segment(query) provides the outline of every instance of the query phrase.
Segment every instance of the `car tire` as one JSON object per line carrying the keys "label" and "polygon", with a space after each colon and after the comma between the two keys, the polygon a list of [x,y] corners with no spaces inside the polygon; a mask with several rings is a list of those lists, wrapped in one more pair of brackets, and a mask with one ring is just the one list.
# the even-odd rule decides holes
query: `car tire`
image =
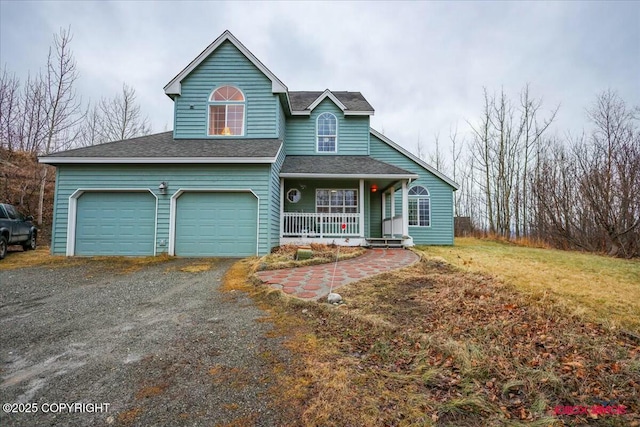
{"label": "car tire", "polygon": [[6,254],[7,254],[7,241],[5,237],[4,236],[0,236],[0,260],[5,258]]}
{"label": "car tire", "polygon": [[35,233],[31,233],[28,241],[22,246],[24,251],[33,250],[35,250],[37,246],[37,234]]}

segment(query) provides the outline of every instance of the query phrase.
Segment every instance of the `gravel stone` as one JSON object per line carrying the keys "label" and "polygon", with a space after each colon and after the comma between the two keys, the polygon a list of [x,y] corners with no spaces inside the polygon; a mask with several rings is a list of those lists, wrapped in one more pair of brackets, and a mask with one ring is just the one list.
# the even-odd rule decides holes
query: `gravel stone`
{"label": "gravel stone", "polygon": [[[128,273],[115,269],[109,261],[88,260],[57,268],[45,267],[0,271],[0,393],[2,403],[38,403],[38,413],[0,413],[0,426],[26,426],[175,425],[208,426],[230,423],[241,425],[270,426],[282,424],[269,389],[274,386],[272,363],[287,363],[289,356],[279,338],[265,335],[272,329],[271,324],[257,321],[266,315],[242,292],[223,293],[218,289],[223,275],[235,260],[176,259]],[[108,411],[99,413],[43,412],[44,404],[71,403],[109,403]],[[181,266],[214,262],[212,270],[197,273],[180,271]]]}

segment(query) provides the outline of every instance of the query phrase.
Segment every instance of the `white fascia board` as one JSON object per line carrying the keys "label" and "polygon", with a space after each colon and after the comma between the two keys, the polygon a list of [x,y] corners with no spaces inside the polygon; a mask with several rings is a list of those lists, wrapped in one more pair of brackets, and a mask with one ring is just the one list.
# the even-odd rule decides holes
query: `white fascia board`
{"label": "white fascia board", "polygon": [[284,148],[284,143],[281,143],[279,148],[276,154],[271,163],[275,163],[275,161],[279,158],[281,153]]}
{"label": "white fascia board", "polygon": [[414,174],[332,174],[310,173],[280,173],[279,177],[286,178],[305,178],[328,179],[361,179],[359,178],[368,179],[418,179],[420,175]]}
{"label": "white fascia board", "polygon": [[232,158],[228,157],[217,158],[207,157],[191,157],[171,158],[167,157],[157,158],[131,158],[109,157],[46,157],[38,159],[39,163],[52,164],[54,165],[59,164],[199,164],[232,164],[239,163],[270,164],[276,162],[276,157],[272,158],[258,158],[236,157]]}
{"label": "white fascia board", "polygon": [[423,161],[408,151],[385,136],[374,129],[370,127],[370,133],[378,138],[394,149],[412,160],[445,182],[451,186],[456,190],[460,189],[458,184],[439,171]]}
{"label": "white fascia board", "polygon": [[343,112],[346,115],[363,115],[361,116],[367,115],[371,116],[374,115],[374,111],[352,111],[348,110]]}
{"label": "white fascia board", "polygon": [[[360,116],[369,116],[374,115],[374,111],[353,111],[347,110],[343,112],[345,115]],[[303,110],[301,111],[291,111],[291,115],[296,116],[308,116],[311,114],[311,110]]]}
{"label": "white fascia board", "polygon": [[287,93],[288,90],[285,84],[279,79],[261,62],[228,30],[227,30],[213,42],[164,87],[165,94],[169,96],[181,95],[181,81],[195,69],[201,63],[223,43],[228,40],[268,78],[272,81],[272,93]]}
{"label": "white fascia board", "polygon": [[326,89],[316,100],[307,107],[310,112],[317,107],[326,97],[329,97],[335,105],[339,107],[343,111],[347,110],[346,106],[340,101],[338,99],[329,89]]}

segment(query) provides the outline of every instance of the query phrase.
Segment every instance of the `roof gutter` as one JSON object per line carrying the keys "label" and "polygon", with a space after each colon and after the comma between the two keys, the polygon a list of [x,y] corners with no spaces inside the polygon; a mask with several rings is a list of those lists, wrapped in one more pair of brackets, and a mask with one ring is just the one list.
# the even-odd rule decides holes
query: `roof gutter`
{"label": "roof gutter", "polygon": [[294,178],[337,179],[396,179],[394,180],[403,179],[418,179],[420,175],[412,174],[339,174],[317,173],[280,173],[279,177],[286,178]]}
{"label": "roof gutter", "polygon": [[270,164],[275,163],[276,157],[263,158],[247,157],[164,157],[127,158],[119,157],[61,157],[50,156],[38,158],[39,163],[55,165],[60,164],[236,164],[240,163],[247,164]]}

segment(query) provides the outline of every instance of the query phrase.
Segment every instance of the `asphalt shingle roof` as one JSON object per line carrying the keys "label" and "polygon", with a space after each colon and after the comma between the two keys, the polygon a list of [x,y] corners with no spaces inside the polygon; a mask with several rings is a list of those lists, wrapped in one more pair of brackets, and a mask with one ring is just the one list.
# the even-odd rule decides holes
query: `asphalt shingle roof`
{"label": "asphalt shingle roof", "polygon": [[331,175],[414,175],[413,173],[367,156],[313,155],[315,156],[286,156],[285,160],[281,169],[281,174],[308,174]]}
{"label": "asphalt shingle roof", "polygon": [[43,158],[69,157],[86,158],[178,158],[182,157],[195,158],[275,158],[283,142],[277,139],[182,139],[174,140],[172,131],[125,140],[105,143],[97,145],[54,153]]}
{"label": "asphalt shingle roof", "polygon": [[[374,109],[360,92],[338,91],[331,91],[332,94],[336,96],[340,102],[342,102],[349,111],[374,111]],[[289,91],[289,97],[293,111],[305,111],[318,97],[324,93],[323,91]]]}

